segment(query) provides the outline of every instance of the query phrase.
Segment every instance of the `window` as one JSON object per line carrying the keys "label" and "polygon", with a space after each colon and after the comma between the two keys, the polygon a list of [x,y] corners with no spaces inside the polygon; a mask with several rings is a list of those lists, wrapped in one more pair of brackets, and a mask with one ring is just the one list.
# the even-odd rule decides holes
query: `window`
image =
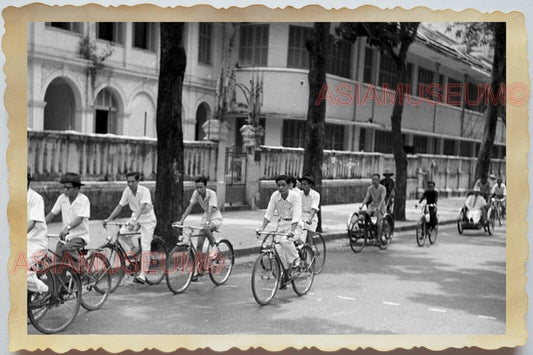
{"label": "window", "polygon": [[344,150],[344,126],[331,124],[325,124],[325,134],[324,149],[333,150]]}
{"label": "window", "polygon": [[61,29],[78,33],[82,33],[83,28],[82,23],[78,22],[46,22],[47,26]]}
{"label": "window", "polygon": [[294,26],[291,25],[289,28],[289,47],[288,52],[287,67],[293,68],[309,69],[308,57],[308,53],[305,44],[306,40],[312,38],[313,29],[308,27]]}
{"label": "window", "polygon": [[424,98],[429,98],[428,90],[427,88],[432,82],[433,84],[433,75],[434,75],[433,71],[426,69],[422,67],[418,67],[418,75],[417,96]]}
{"label": "window", "polygon": [[294,120],[283,120],[283,136],[282,145],[285,147],[303,147],[305,138],[305,127],[306,121]]}
{"label": "window", "polygon": [[359,151],[364,151],[365,149],[366,138],[367,130],[366,128],[362,128],[360,129],[359,142]]}
{"label": "window", "polygon": [[381,54],[379,76],[378,85],[382,87],[386,84],[391,90],[395,90],[397,83],[396,75],[397,71],[397,67],[396,64],[390,55],[383,51]]}
{"label": "window", "polygon": [[428,143],[428,136],[414,135],[413,138],[414,153],[416,154],[421,153],[421,154],[425,154],[427,153]]}
{"label": "window", "polygon": [[461,107],[462,102],[462,98],[461,81],[456,80],[452,78],[448,78],[448,83],[446,89],[447,94],[447,98],[446,103],[454,106]]}
{"label": "window", "polygon": [[241,25],[240,32],[239,63],[240,66],[267,66],[268,48],[269,25]]}
{"label": "window", "polygon": [[155,51],[155,32],[153,24],[145,22],[140,22],[136,23],[133,23],[133,44],[132,42],[133,47],[153,51]]}
{"label": "window", "polygon": [[204,64],[211,64],[211,52],[212,30],[212,23],[199,23],[199,41],[198,58],[198,62]]}
{"label": "window", "polygon": [[372,83],[372,74],[373,52],[374,52],[372,48],[368,46],[367,45],[365,52],[364,67],[364,71],[363,82],[368,83]]}
{"label": "window", "polygon": [[443,150],[443,155],[456,155],[455,152],[455,141],[451,139],[444,139]]}
{"label": "window", "polygon": [[375,152],[384,153],[392,153],[392,133],[389,131],[382,131],[376,130],[375,133],[375,139],[374,150]]}
{"label": "window", "polygon": [[461,141],[460,144],[460,150],[459,155],[465,157],[471,157],[472,155],[472,143],[468,141]]}
{"label": "window", "polygon": [[96,35],[98,39],[101,39],[122,44],[124,43],[123,27],[123,23],[107,22],[100,22],[96,24]]}
{"label": "window", "polygon": [[347,78],[350,77],[351,51],[351,43],[344,41],[340,41],[336,43],[333,40],[333,36],[330,36],[330,43],[327,64],[327,73],[336,75]]}
{"label": "window", "polygon": [[483,104],[484,99],[483,96],[483,85],[471,83],[469,81],[465,87],[466,91],[465,96],[466,100],[465,101],[465,107],[468,109],[480,112],[484,111],[485,107]]}

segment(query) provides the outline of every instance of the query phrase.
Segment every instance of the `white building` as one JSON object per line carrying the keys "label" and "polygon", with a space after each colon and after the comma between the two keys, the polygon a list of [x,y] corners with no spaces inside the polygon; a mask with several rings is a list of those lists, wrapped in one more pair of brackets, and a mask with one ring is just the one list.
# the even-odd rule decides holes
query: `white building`
{"label": "white building", "polygon": [[[111,133],[119,135],[156,137],[155,120],[159,63],[159,27],[157,23],[30,23],[28,30],[28,126],[34,130],[74,130],[87,133]],[[312,31],[312,23],[186,23],[184,36],[187,64],[184,83],[182,120],[185,140],[201,140],[204,135],[200,126],[215,112],[217,80],[224,65],[235,69],[235,81],[246,86],[253,76],[262,78],[263,91],[260,121],[265,127],[265,146],[302,146],[308,99],[306,39]],[[404,142],[409,152],[451,155],[475,156],[480,145],[483,127],[482,113],[484,97],[478,95],[476,85],[490,83],[490,68],[483,62],[458,50],[457,42],[427,26],[420,26],[418,38],[410,48],[408,59],[410,94],[403,115]],[[354,43],[333,46],[329,58],[326,97],[326,149],[390,152],[390,118],[393,106],[382,86],[395,87],[395,68],[390,58],[369,47],[363,37]],[[238,130],[245,122],[246,112],[228,112],[226,118],[230,125],[229,143],[238,145],[243,141]],[[494,157],[505,157],[505,127],[500,120],[497,130]],[[112,52],[92,78],[90,54],[103,55],[111,44]],[[441,104],[432,104],[427,101],[430,84],[440,87]],[[238,89],[233,95],[238,103],[246,101]],[[96,52],[88,49],[87,43],[95,43]],[[85,49],[86,56],[80,55],[80,48]],[[467,93],[470,100],[462,99]]]}

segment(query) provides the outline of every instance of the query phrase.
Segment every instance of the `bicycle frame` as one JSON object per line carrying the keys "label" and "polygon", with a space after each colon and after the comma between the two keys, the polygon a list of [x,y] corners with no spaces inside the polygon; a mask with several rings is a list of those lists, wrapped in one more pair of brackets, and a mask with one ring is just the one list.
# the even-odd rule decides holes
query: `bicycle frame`
{"label": "bicycle frame", "polygon": [[[207,239],[207,236],[204,234],[193,234],[194,231],[202,232],[205,228],[198,226],[185,225],[181,225],[178,223],[173,223],[172,227],[176,229],[182,229],[182,233],[180,243],[191,248],[194,256],[193,267],[195,269],[199,272],[202,271],[209,270],[209,268],[205,266],[208,265],[209,260],[208,256],[204,257],[203,260],[199,257],[204,253],[198,251],[195,245],[196,244],[192,242],[192,238],[198,238],[203,237]],[[200,270],[196,265],[201,265],[202,267]],[[188,232],[184,231],[188,230]],[[204,242],[205,245],[205,239]]]}
{"label": "bicycle frame", "polygon": [[[266,235],[262,242],[261,249],[261,253],[267,254],[269,253],[273,253],[277,261],[281,266],[283,273],[288,276],[288,282],[292,281],[291,280],[291,276],[289,272],[289,268],[285,268],[285,265],[281,262],[281,258],[275,246],[275,245],[279,245],[282,243],[275,241],[275,236],[288,236],[288,233],[283,233],[277,232],[278,227],[275,231],[265,231],[257,232],[257,239],[259,239],[261,235]],[[272,237],[272,241],[269,246],[265,245],[269,238],[270,235]],[[313,254],[313,263],[315,256]],[[305,244],[301,244],[302,246]]]}
{"label": "bicycle frame", "polygon": [[[106,224],[106,228],[109,232],[108,225],[116,226],[117,230],[114,234],[114,242],[113,237],[109,236],[106,238],[106,242],[105,247],[116,248],[118,252],[122,253],[125,258],[124,260],[128,262],[131,265],[135,266],[141,263],[140,257],[143,256],[139,253],[127,252],[124,247],[120,241],[120,237],[129,236],[133,237],[136,236],[140,236],[140,232],[133,232],[121,233],[120,230],[125,224],[113,222],[109,222]],[[140,238],[137,238],[137,244],[140,252],[142,250]],[[128,267],[125,271],[131,274],[137,272]]]}

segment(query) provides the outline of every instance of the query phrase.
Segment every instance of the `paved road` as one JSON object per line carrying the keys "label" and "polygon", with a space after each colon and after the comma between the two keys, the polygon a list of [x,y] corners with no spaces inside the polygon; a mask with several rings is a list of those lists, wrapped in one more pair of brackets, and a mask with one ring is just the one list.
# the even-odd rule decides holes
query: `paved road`
{"label": "paved road", "polygon": [[[183,295],[172,295],[164,283],[153,287],[136,285],[128,278],[110,297],[101,310],[90,312],[81,309],[76,319],[65,333],[72,334],[298,334],[505,334],[505,226],[497,227],[494,235],[489,237],[481,231],[467,231],[460,237],[454,225],[441,226],[437,243],[431,246],[417,247],[413,232],[400,232],[387,251],[381,251],[375,247],[367,247],[357,255],[351,251],[346,240],[338,240],[328,243],[328,256],[325,271],[316,277],[310,294],[299,298],[291,288],[279,292],[269,306],[260,307],[253,298],[250,286],[251,269],[254,255],[240,258],[227,284],[216,288],[206,276],[191,285]],[[36,330],[29,324],[27,333],[36,334]]]}

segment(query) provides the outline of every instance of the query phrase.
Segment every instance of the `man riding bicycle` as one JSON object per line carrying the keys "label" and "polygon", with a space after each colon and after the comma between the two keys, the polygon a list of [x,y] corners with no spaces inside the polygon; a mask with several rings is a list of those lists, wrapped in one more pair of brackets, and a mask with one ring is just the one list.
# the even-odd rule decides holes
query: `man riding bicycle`
{"label": "man riding bicycle", "polygon": [[505,215],[506,190],[506,186],[502,183],[502,179],[503,178],[499,177],[497,179],[497,183],[492,187],[491,194],[493,198],[500,200],[502,211],[502,215]]}
{"label": "man riding bicycle", "polygon": [[303,228],[307,231],[307,237],[309,238],[312,233],[316,231],[318,223],[318,213],[320,201],[320,194],[312,188],[314,181],[311,176],[307,175],[299,179],[301,185],[302,213]]}
{"label": "man riding bicycle", "polygon": [[436,217],[437,209],[438,192],[435,189],[435,181],[429,181],[427,191],[426,189],[418,202],[420,204],[425,198],[427,206],[433,204],[434,206],[428,207],[430,216],[429,227],[432,229],[436,227],[437,221]]}
{"label": "man riding bicycle", "polygon": [[[286,236],[277,236],[276,241],[280,243],[276,247],[280,256],[281,261],[287,270],[291,265],[295,267],[299,266],[300,261],[298,253],[294,243],[294,238],[301,238],[302,232],[301,222],[302,212],[302,200],[300,194],[294,191],[289,188],[289,177],[282,175],[276,178],[276,183],[279,189],[273,192],[269,201],[262,225],[258,232],[263,231],[272,219],[276,210],[279,214],[279,218],[277,232],[289,234]],[[284,275],[286,278],[282,282],[281,290],[286,288],[285,281],[288,275]]]}
{"label": "man riding bicycle", "polygon": [[386,188],[380,184],[380,175],[376,173],[372,175],[372,185],[368,187],[366,195],[364,199],[359,208],[361,210],[366,204],[369,215],[375,214],[377,218],[377,239],[381,242],[380,238],[381,234],[381,225],[382,219],[386,211],[386,204],[385,200],[386,194]]}
{"label": "man riding bicycle", "polygon": [[[149,259],[144,257],[145,253],[149,254],[151,250],[151,244],[154,232],[157,222],[153,207],[150,190],[147,187],[139,185],[140,173],[136,172],[129,172],[126,176],[128,188],[126,187],[118,204],[106,220],[104,220],[104,226],[118,215],[124,206],[129,205],[132,212],[131,218],[127,222],[125,226],[121,229],[120,233],[125,233],[140,229],[141,247],[141,251],[144,255],[141,258],[141,269],[138,275],[134,278],[134,282],[141,284],[146,283],[146,273],[149,268]],[[130,251],[134,253],[138,252],[136,244],[129,234],[120,239],[128,246]]]}
{"label": "man riding bicycle", "polygon": [[[218,208],[218,203],[215,191],[207,188],[207,179],[203,176],[195,179],[196,188],[190,200],[189,205],[183,214],[179,222],[182,225],[186,218],[190,214],[194,205],[197,204],[203,209],[204,213],[202,217],[201,223],[203,227],[202,233],[205,234],[198,237],[197,246],[197,252],[202,254],[206,236],[211,247],[217,243],[212,233],[219,229],[222,224],[223,220],[222,216]],[[193,276],[192,281],[198,281],[198,274]],[[199,260],[203,260],[201,257]]]}
{"label": "man riding bicycle", "polygon": [[387,168],[383,174],[385,178],[381,180],[380,183],[382,185],[386,188],[386,195],[385,197],[386,209],[388,213],[391,213],[392,207],[394,202],[395,192],[395,183],[393,179],[390,177],[394,175],[391,169]]}

